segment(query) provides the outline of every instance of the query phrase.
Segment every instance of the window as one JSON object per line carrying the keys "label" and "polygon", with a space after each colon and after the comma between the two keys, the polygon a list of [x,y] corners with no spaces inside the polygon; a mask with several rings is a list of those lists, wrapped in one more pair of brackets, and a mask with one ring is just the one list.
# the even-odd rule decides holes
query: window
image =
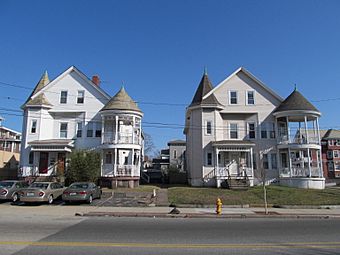
{"label": "window", "polygon": [[281,156],[281,165],[283,168],[287,168],[288,166],[287,153],[282,153],[280,154]]}
{"label": "window", "polygon": [[177,159],[177,150],[175,150],[174,149],[173,154],[174,159]]}
{"label": "window", "polygon": [[109,152],[107,154],[106,152],[105,159],[105,164],[112,164],[112,154],[113,153]]}
{"label": "window", "polygon": [[271,169],[277,169],[277,157],[276,153],[272,153],[270,154],[271,160]]}
{"label": "window", "polygon": [[333,161],[329,161],[331,162],[328,162],[328,170],[330,171],[334,171],[334,166]]}
{"label": "window", "polygon": [[271,138],[269,139],[274,139],[275,137],[275,127],[274,123],[270,122],[263,122],[261,125],[261,138],[264,139]]}
{"label": "window", "polygon": [[235,123],[230,123],[230,139],[238,139],[238,125]]}
{"label": "window", "polygon": [[264,169],[268,169],[269,168],[268,159],[268,155],[267,154],[263,154],[263,167]]}
{"label": "window", "polygon": [[209,152],[207,154],[207,165],[210,166],[212,165],[212,154],[213,153]]}
{"label": "window", "polygon": [[335,162],[335,168],[333,168],[337,171],[339,171],[340,169],[340,162]]}
{"label": "window", "polygon": [[328,145],[333,146],[334,144],[333,140],[328,140]]}
{"label": "window", "polygon": [[37,127],[37,120],[32,120],[31,123],[31,133],[34,134],[35,134],[37,130],[36,131]]}
{"label": "window", "polygon": [[67,131],[68,123],[60,123],[60,138],[67,138]]}
{"label": "window", "polygon": [[207,121],[206,124],[206,133],[207,135],[211,135],[212,133],[212,125],[211,121]]}
{"label": "window", "polygon": [[66,104],[67,102],[67,93],[69,92],[65,91],[61,91],[60,100],[60,104]]}
{"label": "window", "polygon": [[83,104],[84,103],[84,99],[85,91],[83,90],[78,90],[77,100],[77,104]]}
{"label": "window", "polygon": [[332,159],[333,157],[333,153],[330,149],[328,152],[327,150],[327,157],[328,159]]}
{"label": "window", "polygon": [[77,125],[77,137],[79,137],[77,138],[82,137],[82,122],[78,122]]}
{"label": "window", "polygon": [[256,137],[255,132],[256,134],[255,129],[255,123],[248,123],[248,138],[251,139],[255,139]]}
{"label": "window", "polygon": [[229,104],[237,104],[238,102],[237,91],[229,91]]}
{"label": "window", "polygon": [[87,137],[93,137],[93,122],[88,122],[87,129]]}
{"label": "window", "polygon": [[339,158],[339,151],[338,150],[334,150],[333,153],[334,158]]}
{"label": "window", "polygon": [[31,151],[29,154],[29,164],[32,165],[33,165],[34,161],[34,152]]}
{"label": "window", "polygon": [[95,137],[101,137],[102,127],[102,123],[98,122],[97,121],[96,126]]}
{"label": "window", "polygon": [[254,91],[247,91],[246,93],[247,101],[247,105],[254,105],[255,103],[254,95]]}

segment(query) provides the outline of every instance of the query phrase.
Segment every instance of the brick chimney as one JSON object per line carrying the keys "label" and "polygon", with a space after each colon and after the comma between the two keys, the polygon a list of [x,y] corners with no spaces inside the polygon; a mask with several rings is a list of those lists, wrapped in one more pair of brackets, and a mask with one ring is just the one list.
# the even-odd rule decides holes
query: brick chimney
{"label": "brick chimney", "polygon": [[98,75],[93,75],[92,78],[92,82],[98,86],[99,88],[100,84],[100,79]]}

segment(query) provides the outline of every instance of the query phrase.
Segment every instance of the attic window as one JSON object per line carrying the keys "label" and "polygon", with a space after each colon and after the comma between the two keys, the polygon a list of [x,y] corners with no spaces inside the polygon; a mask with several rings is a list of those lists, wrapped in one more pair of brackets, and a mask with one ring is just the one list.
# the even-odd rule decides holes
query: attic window
{"label": "attic window", "polygon": [[77,100],[77,104],[83,104],[84,103],[84,99],[85,91],[83,90],[78,90]]}
{"label": "attic window", "polygon": [[237,91],[229,91],[229,104],[234,105],[234,104],[238,104],[237,100],[238,101]]}
{"label": "attic window", "polygon": [[67,91],[61,91],[60,100],[60,104],[66,104],[67,102]]}

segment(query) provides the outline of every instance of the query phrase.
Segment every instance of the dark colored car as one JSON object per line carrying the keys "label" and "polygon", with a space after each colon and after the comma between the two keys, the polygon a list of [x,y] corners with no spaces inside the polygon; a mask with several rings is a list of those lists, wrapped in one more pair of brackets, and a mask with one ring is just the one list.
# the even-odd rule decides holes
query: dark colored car
{"label": "dark colored car", "polygon": [[99,186],[98,187],[95,183],[89,182],[78,182],[72,184],[63,192],[62,199],[67,203],[74,201],[78,201],[78,202],[82,201],[86,202],[90,204],[92,203],[93,199],[99,198],[100,200],[102,192]]}
{"label": "dark colored car", "polygon": [[54,200],[60,198],[65,188],[60,183],[56,182],[33,182],[29,187],[21,190],[20,193],[20,201],[27,203],[32,202],[47,202],[51,205],[54,201]]}
{"label": "dark colored car", "polygon": [[17,202],[20,198],[19,194],[21,189],[28,187],[28,183],[27,183],[23,181],[13,180],[3,180],[5,181],[0,181],[0,200],[12,200],[13,202]]}

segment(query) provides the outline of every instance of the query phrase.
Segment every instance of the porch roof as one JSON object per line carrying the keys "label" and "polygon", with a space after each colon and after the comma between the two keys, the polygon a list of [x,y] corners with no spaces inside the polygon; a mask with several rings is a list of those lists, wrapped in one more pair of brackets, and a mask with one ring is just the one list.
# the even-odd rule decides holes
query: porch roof
{"label": "porch roof", "polygon": [[34,151],[64,151],[71,152],[71,148],[75,147],[74,146],[74,141],[71,139],[49,139],[45,140],[38,140],[32,141],[28,143],[31,147],[31,150]]}
{"label": "porch roof", "polygon": [[212,142],[212,146],[216,149],[220,151],[244,151],[248,152],[252,150],[250,149],[255,146],[255,143],[245,140],[220,140],[222,141],[218,141]]}

